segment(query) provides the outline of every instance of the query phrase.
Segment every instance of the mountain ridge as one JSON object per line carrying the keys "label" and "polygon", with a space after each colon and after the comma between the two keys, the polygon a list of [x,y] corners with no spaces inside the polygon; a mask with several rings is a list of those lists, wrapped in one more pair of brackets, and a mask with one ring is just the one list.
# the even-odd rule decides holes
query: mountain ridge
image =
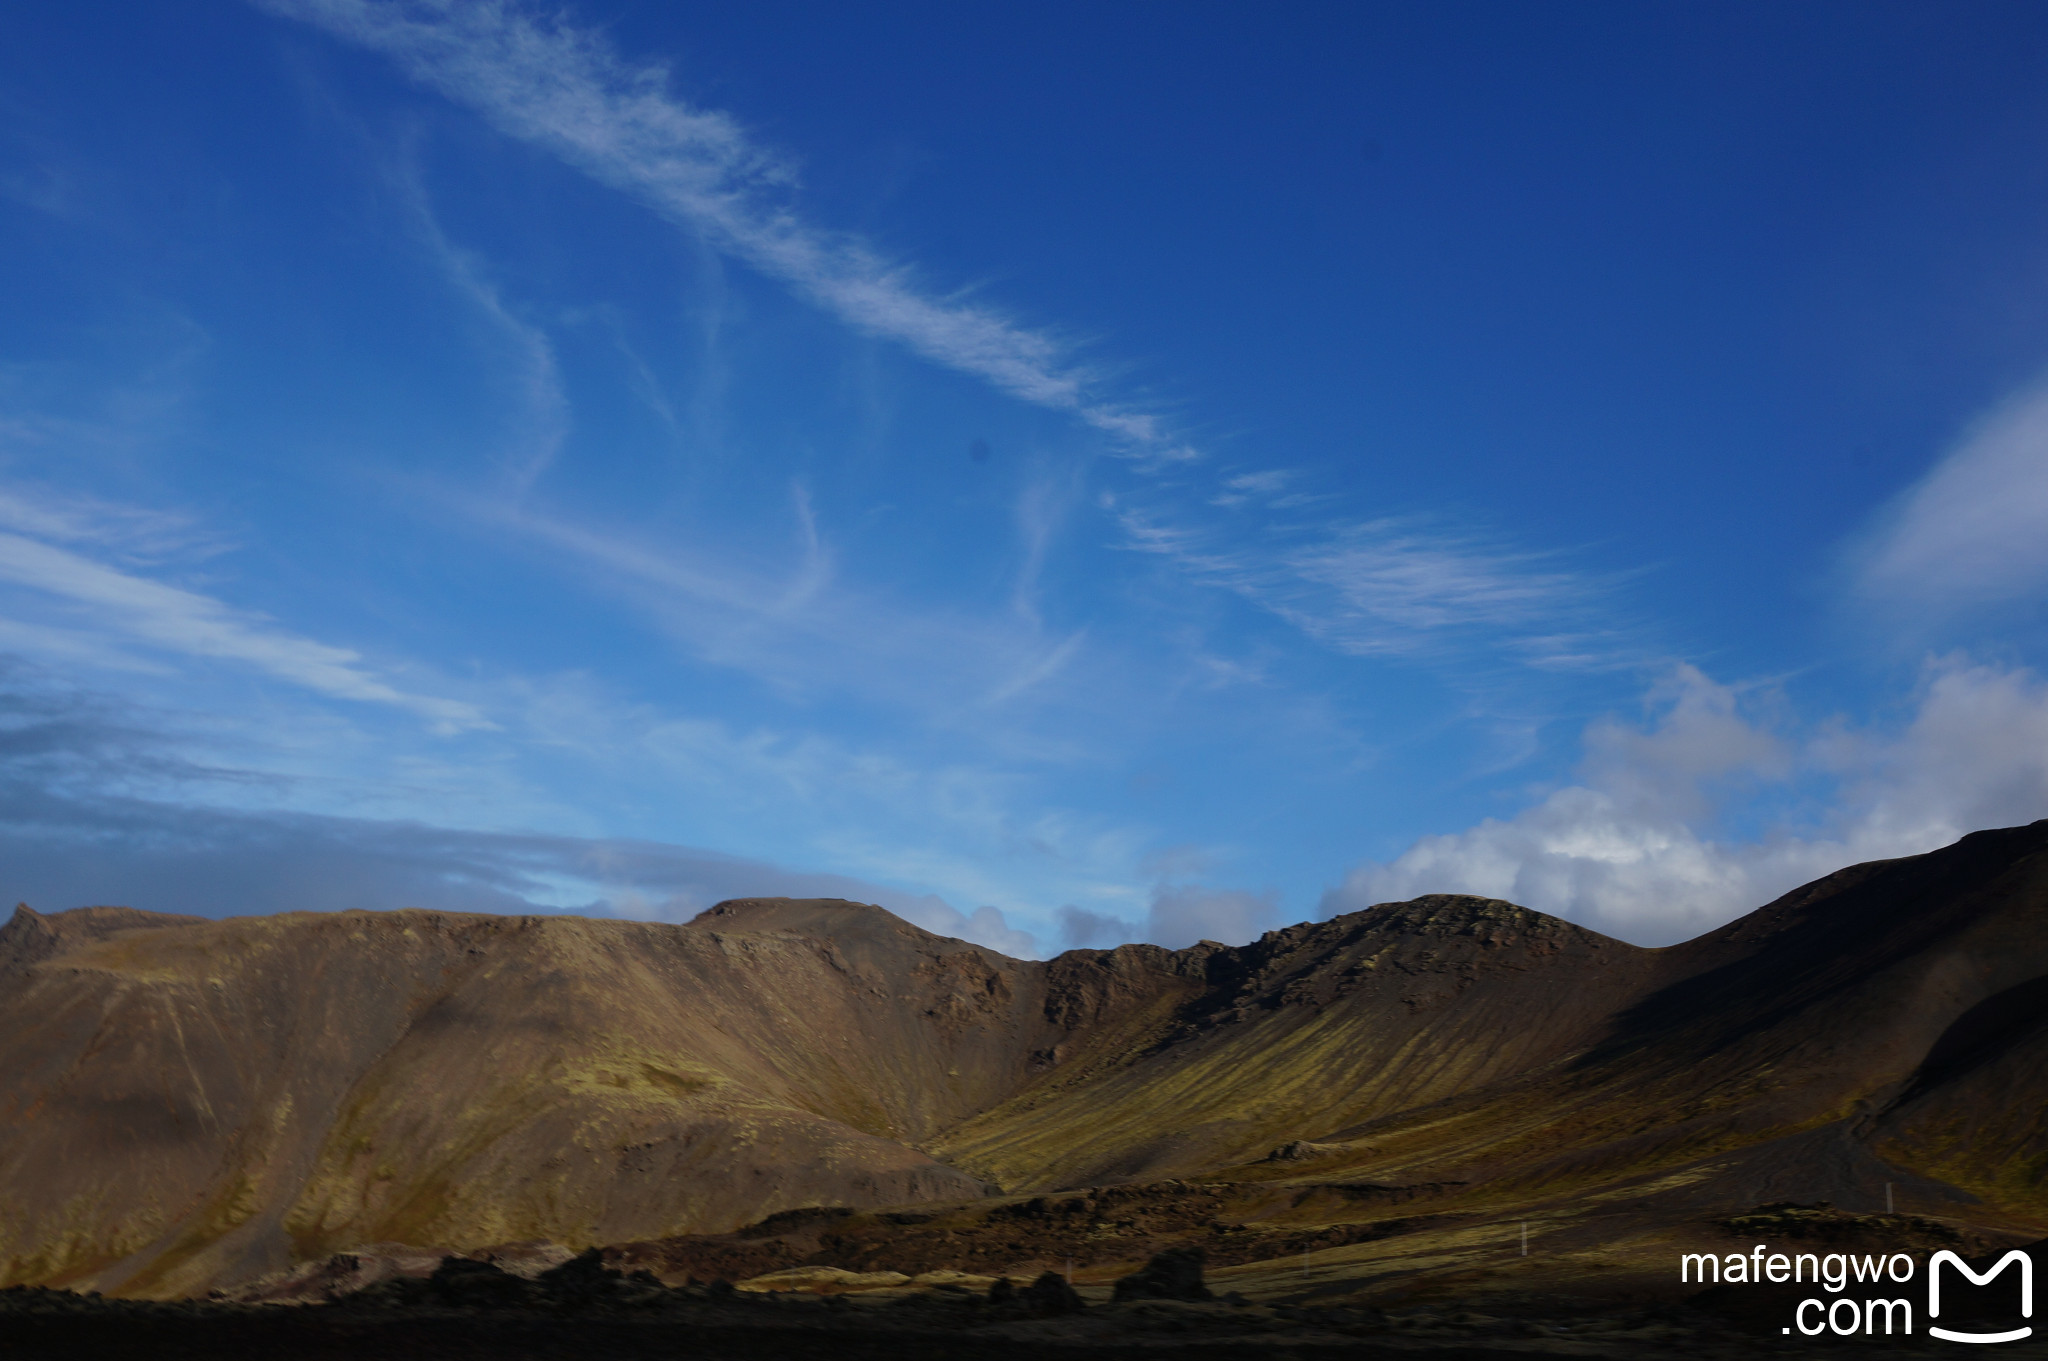
{"label": "mountain ridge", "polygon": [[1437,894],[1271,931],[1247,945],[1123,946],[1020,961],[845,900],[732,899],[680,925],[548,916],[502,917],[409,910],[205,919],[99,907],[46,915],[21,907],[0,931],[0,1187],[0,1283],[61,1283],[138,1295],[185,1295],[367,1244],[465,1250],[539,1239],[578,1246],[722,1233],[803,1205],[966,1204],[996,1194],[1204,1177],[1239,1184],[1463,1185],[1462,1195],[1628,1184],[1710,1165],[1743,1186],[1860,1184],[1879,1172],[1949,1204],[1987,1197],[2018,1214],[2042,1213],[2048,1129],[2009,1110],[2012,1091],[2048,1097],[2048,1037],[2033,991],[2048,974],[2048,822],[1970,836],[1941,852],[1843,869],[1688,943],[1645,949],[1501,900]]}

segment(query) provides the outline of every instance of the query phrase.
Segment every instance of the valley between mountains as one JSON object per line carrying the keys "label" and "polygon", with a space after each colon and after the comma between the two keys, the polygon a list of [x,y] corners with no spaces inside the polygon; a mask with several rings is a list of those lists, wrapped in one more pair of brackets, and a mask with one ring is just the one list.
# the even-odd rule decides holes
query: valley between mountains
{"label": "valley between mountains", "polygon": [[1504,901],[1436,895],[1276,931],[1248,945],[1081,950],[1030,962],[922,931],[871,905],[748,898],[720,904],[686,925],[391,910],[201,920],[113,907],[15,913],[0,935],[0,1281],[155,1299],[310,1287],[335,1261],[584,1250],[677,1282],[809,1271],[1030,1275],[1069,1264],[1082,1284],[1128,1273],[1164,1247],[1203,1247],[1214,1286],[1272,1298],[1385,1299],[1553,1289],[1668,1291],[1678,1251],[1733,1251],[1730,1220],[1764,1211],[1852,1235],[1894,1203],[1893,1231],[1968,1247],[2038,1239],[2048,1227],[2048,823],[1976,834],[1931,855],[1849,867],[1689,943],[1644,950]]}

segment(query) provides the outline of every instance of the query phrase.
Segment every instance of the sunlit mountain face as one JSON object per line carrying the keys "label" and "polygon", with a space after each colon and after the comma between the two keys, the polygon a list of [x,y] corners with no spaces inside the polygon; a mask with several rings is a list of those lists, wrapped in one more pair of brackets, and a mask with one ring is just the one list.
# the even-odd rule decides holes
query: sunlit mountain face
{"label": "sunlit mountain face", "polygon": [[1138,940],[1177,949],[1437,893],[1508,900],[1642,948],[1688,939],[1837,868],[2048,815],[2048,692],[2041,683],[2048,433],[2042,14],[2014,6],[1351,7],[1290,13],[1055,5],[1011,13],[773,3],[720,10],[301,0],[181,8],[91,1],[0,16],[0,892],[45,914],[92,903],[204,916],[393,907],[683,921],[727,897],[852,898],[1020,959]]}

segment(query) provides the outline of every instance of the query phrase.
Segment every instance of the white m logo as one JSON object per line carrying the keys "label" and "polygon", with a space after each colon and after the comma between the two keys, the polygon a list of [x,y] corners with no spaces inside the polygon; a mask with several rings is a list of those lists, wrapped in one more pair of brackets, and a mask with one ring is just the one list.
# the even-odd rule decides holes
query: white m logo
{"label": "white m logo", "polygon": [[[1939,1316],[1940,1302],[1939,1269],[1943,1262],[1949,1262],[1975,1285],[1987,1285],[2008,1266],[2017,1262],[2020,1268],[2022,1317],[2031,1318],[2033,1297],[2033,1263],[2028,1254],[2015,1248],[1980,1276],[1953,1251],[1943,1250],[1933,1255],[1928,1265],[1929,1319]],[[1929,1333],[1945,1340],[1970,1343],[1995,1343],[2025,1339],[2031,1335],[2031,1326],[1994,1334],[1957,1332],[1930,1325]]]}

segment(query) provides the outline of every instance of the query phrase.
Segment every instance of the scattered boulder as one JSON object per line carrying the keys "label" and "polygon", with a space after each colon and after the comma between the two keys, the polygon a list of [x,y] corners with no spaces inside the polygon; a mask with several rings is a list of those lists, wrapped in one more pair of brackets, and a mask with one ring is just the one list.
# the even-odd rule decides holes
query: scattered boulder
{"label": "scattered boulder", "polygon": [[1203,1280],[1204,1254],[1199,1248],[1176,1248],[1155,1254],[1144,1268],[1115,1282],[1114,1299],[1118,1302],[1143,1299],[1164,1299],[1190,1301],[1205,1301],[1214,1298]]}
{"label": "scattered boulder", "polygon": [[618,1292],[624,1281],[623,1273],[605,1266],[602,1253],[598,1248],[590,1248],[564,1263],[541,1273],[536,1280],[550,1296],[566,1304],[586,1303],[609,1298]]}
{"label": "scattered boulder", "polygon": [[524,1303],[529,1294],[529,1284],[521,1278],[506,1272],[494,1263],[454,1256],[443,1258],[428,1280],[431,1291],[440,1303],[459,1306],[503,1307]]}
{"label": "scattered boulder", "polygon": [[[1057,1272],[1046,1271],[1022,1291],[1016,1293],[1016,1299],[1026,1313],[1034,1317],[1054,1317],[1080,1313],[1086,1308],[1085,1303],[1069,1282]],[[1199,1285],[1199,1266],[1196,1279]]]}

